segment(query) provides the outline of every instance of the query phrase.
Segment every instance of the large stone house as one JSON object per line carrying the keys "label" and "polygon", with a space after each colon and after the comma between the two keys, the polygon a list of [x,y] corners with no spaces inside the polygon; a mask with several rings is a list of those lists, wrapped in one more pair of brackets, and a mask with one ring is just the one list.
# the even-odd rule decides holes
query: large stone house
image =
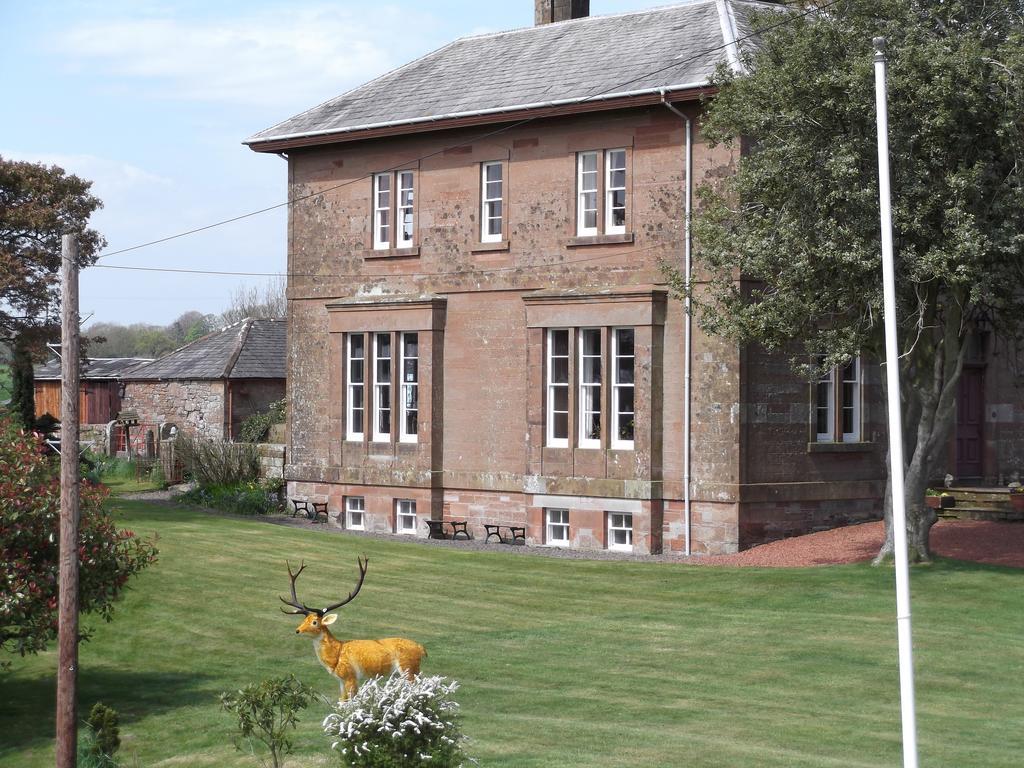
{"label": "large stone house", "polygon": [[486,523],[524,526],[529,543],[571,547],[714,553],[735,551],[766,540],[879,515],[884,478],[884,415],[877,367],[858,360],[813,385],[794,377],[785,360],[704,335],[666,288],[661,261],[687,271],[691,259],[688,220],[696,184],[731,172],[736,156],[728,147],[710,147],[700,134],[700,100],[716,65],[735,65],[750,13],[778,6],[739,0],[702,0],[635,13],[588,17],[588,2],[535,0],[535,27],[461,39],[246,140],[251,149],[288,157],[289,208],[288,495],[326,501],[347,528],[425,535],[424,518],[466,520],[479,538]]}

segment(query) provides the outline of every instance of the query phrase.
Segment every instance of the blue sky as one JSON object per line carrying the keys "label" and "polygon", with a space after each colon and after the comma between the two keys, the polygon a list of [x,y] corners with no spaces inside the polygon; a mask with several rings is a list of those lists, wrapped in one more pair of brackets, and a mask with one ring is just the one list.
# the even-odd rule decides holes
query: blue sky
{"label": "blue sky", "polygon": [[[34,3],[0,0],[0,61],[6,114],[0,124],[0,156],[53,163],[94,182],[94,191],[106,204],[92,222],[107,238],[110,252],[276,204],[286,200],[286,165],[278,157],[250,152],[242,139],[462,35],[532,25],[532,0],[477,1],[463,0],[368,2],[362,0],[278,1],[124,0],[44,0]],[[189,308],[211,313],[221,311],[244,278],[93,269],[82,272],[80,306],[95,321],[168,323]],[[282,273],[286,264],[285,211],[281,209],[205,232],[101,260],[102,264]],[[623,12],[664,4],[656,0],[591,0],[591,14]]]}

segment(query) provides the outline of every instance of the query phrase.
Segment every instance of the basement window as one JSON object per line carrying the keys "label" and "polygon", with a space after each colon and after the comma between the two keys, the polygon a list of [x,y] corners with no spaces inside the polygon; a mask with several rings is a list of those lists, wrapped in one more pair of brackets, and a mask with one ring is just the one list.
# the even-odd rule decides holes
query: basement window
{"label": "basement window", "polygon": [[396,508],[395,534],[416,535],[416,504],[415,500],[400,499],[395,502]]}
{"label": "basement window", "polygon": [[350,496],[345,498],[345,528],[349,530],[365,530],[365,501],[363,496]]}
{"label": "basement window", "polygon": [[633,551],[633,515],[626,513],[608,513],[608,532],[607,545],[609,550],[628,551]]}
{"label": "basement window", "polygon": [[569,533],[569,513],[568,509],[545,509],[545,543],[551,546],[569,546],[570,542]]}

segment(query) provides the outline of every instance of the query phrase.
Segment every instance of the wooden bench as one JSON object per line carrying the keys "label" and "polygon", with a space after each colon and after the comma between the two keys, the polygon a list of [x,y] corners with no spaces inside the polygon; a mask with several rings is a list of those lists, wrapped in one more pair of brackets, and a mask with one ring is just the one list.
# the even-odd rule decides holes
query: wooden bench
{"label": "wooden bench", "polygon": [[[500,543],[512,545],[525,545],[526,541],[525,534],[527,528],[520,526],[516,526],[505,524],[484,524],[486,535],[485,542],[490,540],[492,536],[496,537]],[[505,534],[501,533],[504,529]]]}
{"label": "wooden bench", "polygon": [[428,528],[428,538],[437,539],[458,539],[460,534],[467,540],[472,539],[467,529],[467,521],[448,521],[426,520],[424,521]]}
{"label": "wooden bench", "polygon": [[328,505],[326,502],[322,503],[296,499],[290,499],[294,509],[292,516],[293,518],[297,516],[301,513],[313,523],[319,523],[323,524],[328,522]]}

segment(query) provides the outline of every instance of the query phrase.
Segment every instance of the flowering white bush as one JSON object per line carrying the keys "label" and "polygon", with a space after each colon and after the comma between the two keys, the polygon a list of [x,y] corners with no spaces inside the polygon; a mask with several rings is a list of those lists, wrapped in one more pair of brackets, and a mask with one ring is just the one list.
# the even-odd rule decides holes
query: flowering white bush
{"label": "flowering white bush", "polygon": [[340,753],[343,765],[361,768],[413,768],[419,766],[454,768],[463,764],[462,743],[464,739],[457,720],[458,704],[449,697],[458,689],[458,683],[438,676],[428,677],[416,676],[411,682],[402,674],[394,674],[388,678],[376,678],[365,681],[349,701],[336,703],[334,713],[328,715],[323,722],[324,732],[336,739],[331,746]]}

